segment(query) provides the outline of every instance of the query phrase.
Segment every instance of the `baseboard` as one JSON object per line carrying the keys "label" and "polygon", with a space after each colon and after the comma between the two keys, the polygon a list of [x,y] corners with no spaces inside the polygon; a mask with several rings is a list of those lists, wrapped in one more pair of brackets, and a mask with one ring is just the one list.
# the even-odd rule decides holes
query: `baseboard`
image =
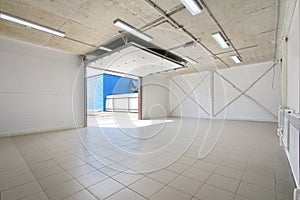
{"label": "baseboard", "polygon": [[43,133],[59,131],[70,130],[78,128],[82,128],[85,126],[83,125],[77,125],[79,126],[74,126],[62,127],[50,129],[43,129],[35,130],[25,131],[21,131],[5,133],[0,133],[0,138],[2,137],[6,137],[22,135],[35,134],[39,133]]}
{"label": "baseboard", "polygon": [[278,122],[277,119],[272,119],[274,120],[268,119],[261,119],[245,118],[218,118],[202,117],[188,117],[180,116],[176,116],[172,115],[174,116],[167,116],[170,117],[183,118],[200,119],[210,119],[223,120],[223,119],[227,121],[242,121],[259,122],[270,122],[272,123],[276,122],[276,123]]}

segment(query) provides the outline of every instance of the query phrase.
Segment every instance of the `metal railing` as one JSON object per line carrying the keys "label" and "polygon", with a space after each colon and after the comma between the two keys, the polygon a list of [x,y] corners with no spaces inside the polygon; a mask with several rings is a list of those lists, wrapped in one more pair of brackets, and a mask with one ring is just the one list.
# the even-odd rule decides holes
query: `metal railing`
{"label": "metal railing", "polygon": [[107,96],[106,99],[106,111],[115,112],[126,112],[137,113],[138,111],[138,96],[134,96],[133,94],[127,94],[129,95],[123,94],[119,95],[115,95]]}

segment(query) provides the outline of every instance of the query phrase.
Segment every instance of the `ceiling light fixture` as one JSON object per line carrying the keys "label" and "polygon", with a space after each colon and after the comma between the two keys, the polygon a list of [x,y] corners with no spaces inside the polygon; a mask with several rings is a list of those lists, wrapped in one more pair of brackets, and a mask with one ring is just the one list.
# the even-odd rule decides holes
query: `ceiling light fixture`
{"label": "ceiling light fixture", "polygon": [[235,56],[231,56],[231,58],[234,62],[238,64],[241,63],[241,58],[239,56],[233,55]]}
{"label": "ceiling light fixture", "polygon": [[113,50],[104,46],[100,46],[97,48],[105,51],[110,52]]}
{"label": "ceiling light fixture", "polygon": [[198,62],[191,58],[187,56],[186,56],[182,58],[191,64],[195,64],[193,65],[200,64]]}
{"label": "ceiling light fixture", "polygon": [[222,32],[219,32],[212,34],[212,36],[221,47],[221,48],[225,49],[223,48],[228,48],[229,46],[228,42],[226,41],[224,37],[221,33]]}
{"label": "ceiling light fixture", "polygon": [[112,23],[117,27],[128,32],[129,33],[136,36],[137,37],[138,37],[148,42],[150,42],[153,38],[141,32],[130,25],[126,23],[119,19],[116,20]]}
{"label": "ceiling light fixture", "polygon": [[194,15],[201,13],[202,8],[203,9],[202,7],[197,0],[180,0],[184,6],[188,9],[191,14]]}
{"label": "ceiling light fixture", "polygon": [[54,30],[43,26],[26,21],[22,19],[18,18],[2,13],[0,13],[0,18],[6,20],[22,25],[45,32],[56,35],[62,37],[66,36],[65,35],[65,33]]}

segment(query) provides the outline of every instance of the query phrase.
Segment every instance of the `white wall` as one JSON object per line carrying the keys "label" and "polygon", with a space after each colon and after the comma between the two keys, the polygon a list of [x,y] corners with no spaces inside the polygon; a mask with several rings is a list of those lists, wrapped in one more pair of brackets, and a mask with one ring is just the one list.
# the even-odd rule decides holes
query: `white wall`
{"label": "white wall", "polygon": [[[286,76],[287,84],[286,82],[287,88],[287,107],[297,113],[299,113],[300,111],[299,109],[300,105],[299,97],[300,93],[300,85],[299,54],[299,46],[299,0],[296,5],[294,14],[292,19],[291,26],[287,36],[288,37],[287,46],[287,53],[286,51],[287,58],[284,57],[283,59],[286,59],[287,65],[287,78]],[[286,148],[287,155],[296,181],[298,188],[300,183],[299,176],[299,130],[297,130],[292,126],[290,126],[289,137],[290,138],[289,145],[289,152]]]}
{"label": "white wall", "polygon": [[0,97],[1,101],[0,108],[0,136],[11,135],[35,132],[62,129],[74,127],[76,122],[77,125],[83,125],[84,119],[84,88],[83,69],[80,68],[81,62],[78,56],[73,55],[29,44],[0,37]]}
{"label": "white wall", "polygon": [[300,38],[299,31],[299,3],[297,3],[297,4],[291,26],[290,32],[288,33],[287,54],[287,103],[287,107],[295,111],[295,112],[299,113],[299,105],[300,88],[300,84],[299,55],[300,51],[299,50],[299,36]]}
{"label": "white wall", "polygon": [[[169,78],[169,115],[172,116],[182,117],[201,118],[210,118],[211,108],[210,83],[210,76],[209,72],[202,72],[198,73],[183,75],[179,75]],[[208,113],[208,114],[201,108],[197,104],[197,103],[201,105]],[[190,93],[189,97],[186,96]]]}
{"label": "white wall", "polygon": [[[178,75],[169,79],[170,93],[169,91],[170,102],[169,115],[182,117],[205,118],[212,118],[212,112],[215,114],[223,108],[228,103],[240,94],[240,92],[233,88],[234,87],[222,79],[215,73],[213,74],[214,82],[211,82],[212,72],[203,72],[199,73],[186,75]],[[242,96],[235,101],[219,114],[215,116],[215,118],[239,120],[270,121],[275,121],[277,120],[276,116],[279,103],[279,67],[275,67],[274,88],[272,87],[273,79],[273,70],[270,71],[246,93],[257,101],[273,113],[275,117],[271,115],[255,103],[244,96]],[[247,65],[226,69],[215,71],[222,75],[243,91],[248,88],[251,84],[273,65],[272,61],[250,65]],[[203,77],[206,80],[195,89]],[[188,94],[192,93],[189,98],[185,98]],[[203,109],[210,113],[208,115]],[[213,96],[211,95],[211,91],[213,91]],[[181,104],[175,109],[180,102]],[[213,108],[212,105],[212,98],[213,100]],[[201,105],[204,109],[200,108]]]}
{"label": "white wall", "polygon": [[167,117],[167,79],[164,77],[157,75],[153,75],[142,78],[142,119],[146,119],[161,118]]}

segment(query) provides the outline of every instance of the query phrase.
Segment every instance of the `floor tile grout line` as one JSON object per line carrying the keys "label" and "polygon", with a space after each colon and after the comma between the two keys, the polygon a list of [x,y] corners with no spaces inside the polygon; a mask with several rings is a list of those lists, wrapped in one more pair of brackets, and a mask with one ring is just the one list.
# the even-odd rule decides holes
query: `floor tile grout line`
{"label": "floor tile grout line", "polygon": [[[217,168],[217,167],[212,171],[214,172],[211,172],[210,176],[205,180],[197,192],[196,192],[194,196],[191,197],[195,197],[195,196],[202,188],[206,183],[207,185],[207,182],[210,178],[215,172]],[[219,166],[228,156],[227,154],[226,156],[221,162],[217,164]],[[198,159],[200,160],[204,161],[203,160],[206,158],[202,159]],[[211,163],[209,164],[213,164],[215,163]],[[193,167],[195,164],[194,162]],[[207,156],[209,156],[208,154]]]}
{"label": "floor tile grout line", "polygon": [[[87,165],[89,163],[87,163],[84,161]],[[241,178],[240,183],[242,180]],[[79,157],[79,159],[80,159],[80,158]],[[98,170],[98,169],[97,168],[97,170]],[[245,173],[245,170],[244,171]],[[74,177],[74,179],[75,179],[75,178]],[[275,180],[276,180],[276,179],[275,178]]]}
{"label": "floor tile grout line", "polygon": [[[172,181],[167,184],[155,193],[154,194],[150,196],[150,198],[154,196],[156,194],[163,189],[167,187],[171,187],[168,185],[178,177],[181,175],[184,176],[183,173],[187,170],[191,168],[192,168],[192,165],[193,167],[195,163],[199,161],[196,159],[191,165],[180,173],[177,173],[178,175],[172,179]],[[169,167],[171,165],[176,162],[176,161],[171,164],[167,166]],[[182,193],[180,190],[176,189],[175,190]],[[202,186],[202,184],[199,189],[196,193],[199,191]],[[188,196],[192,196],[193,197],[192,195],[188,195]],[[151,178],[150,176],[149,178]]]}
{"label": "floor tile grout line", "polygon": [[[66,170],[62,167],[61,166],[59,163],[54,160],[52,161],[54,162],[63,169],[64,173],[65,172],[73,178],[70,180],[64,181],[63,183],[59,183],[61,184],[66,183],[72,180],[79,184],[83,189],[74,193],[69,195],[70,196],[63,197],[66,198],[67,198],[75,194],[84,190],[86,190],[88,189],[84,187],[81,183],[77,181],[75,177],[74,177]],[[92,194],[97,200],[98,198]],[[99,169],[94,168],[97,170]],[[72,155],[71,152],[70,155]],[[82,166],[81,164],[80,166]]]}
{"label": "floor tile grout line", "polygon": [[[87,188],[86,188],[76,180],[76,178],[74,177],[65,169],[55,160],[46,152],[42,149],[40,150],[45,153],[52,159],[49,160],[51,160],[59,166],[62,170],[63,171],[70,175],[70,177],[73,179],[70,179],[61,183],[62,184],[68,182],[72,180],[76,182],[81,185],[83,189],[79,191],[77,192],[79,192],[85,189],[87,190]],[[37,181],[41,179],[36,179],[37,183],[38,182],[46,196],[49,200],[50,198],[46,192],[49,188],[48,188],[44,190],[39,181]],[[73,155],[70,153],[69,151],[69,155]],[[74,193],[69,196],[71,196],[76,193]],[[62,172],[57,172],[59,173],[55,173],[58,174]],[[46,177],[52,176],[50,175]],[[93,194],[92,195],[96,198]],[[38,147],[39,149],[41,148],[39,147]],[[93,165],[92,167],[94,168]],[[33,176],[35,177],[34,174]],[[63,197],[66,198],[68,197]],[[80,166],[82,166],[81,164]],[[76,168],[75,166],[74,168]],[[71,167],[70,169],[72,169]],[[19,152],[19,149],[18,150]]]}
{"label": "floor tile grout line", "polygon": [[243,173],[240,179],[239,184],[236,190],[235,196],[239,195],[238,192],[241,185],[242,181],[247,169],[247,165],[246,167],[243,171]]}
{"label": "floor tile grout line", "polygon": [[[50,199],[46,192],[43,188],[42,186],[35,175],[34,174],[32,170],[28,165],[28,164],[25,159],[23,155],[20,151],[20,150],[15,142],[13,138],[11,138],[14,145],[20,154],[22,156],[25,163],[31,172],[32,174],[35,178],[35,180],[39,185],[41,189],[47,197],[49,199]],[[31,196],[34,194],[29,195]]]}

